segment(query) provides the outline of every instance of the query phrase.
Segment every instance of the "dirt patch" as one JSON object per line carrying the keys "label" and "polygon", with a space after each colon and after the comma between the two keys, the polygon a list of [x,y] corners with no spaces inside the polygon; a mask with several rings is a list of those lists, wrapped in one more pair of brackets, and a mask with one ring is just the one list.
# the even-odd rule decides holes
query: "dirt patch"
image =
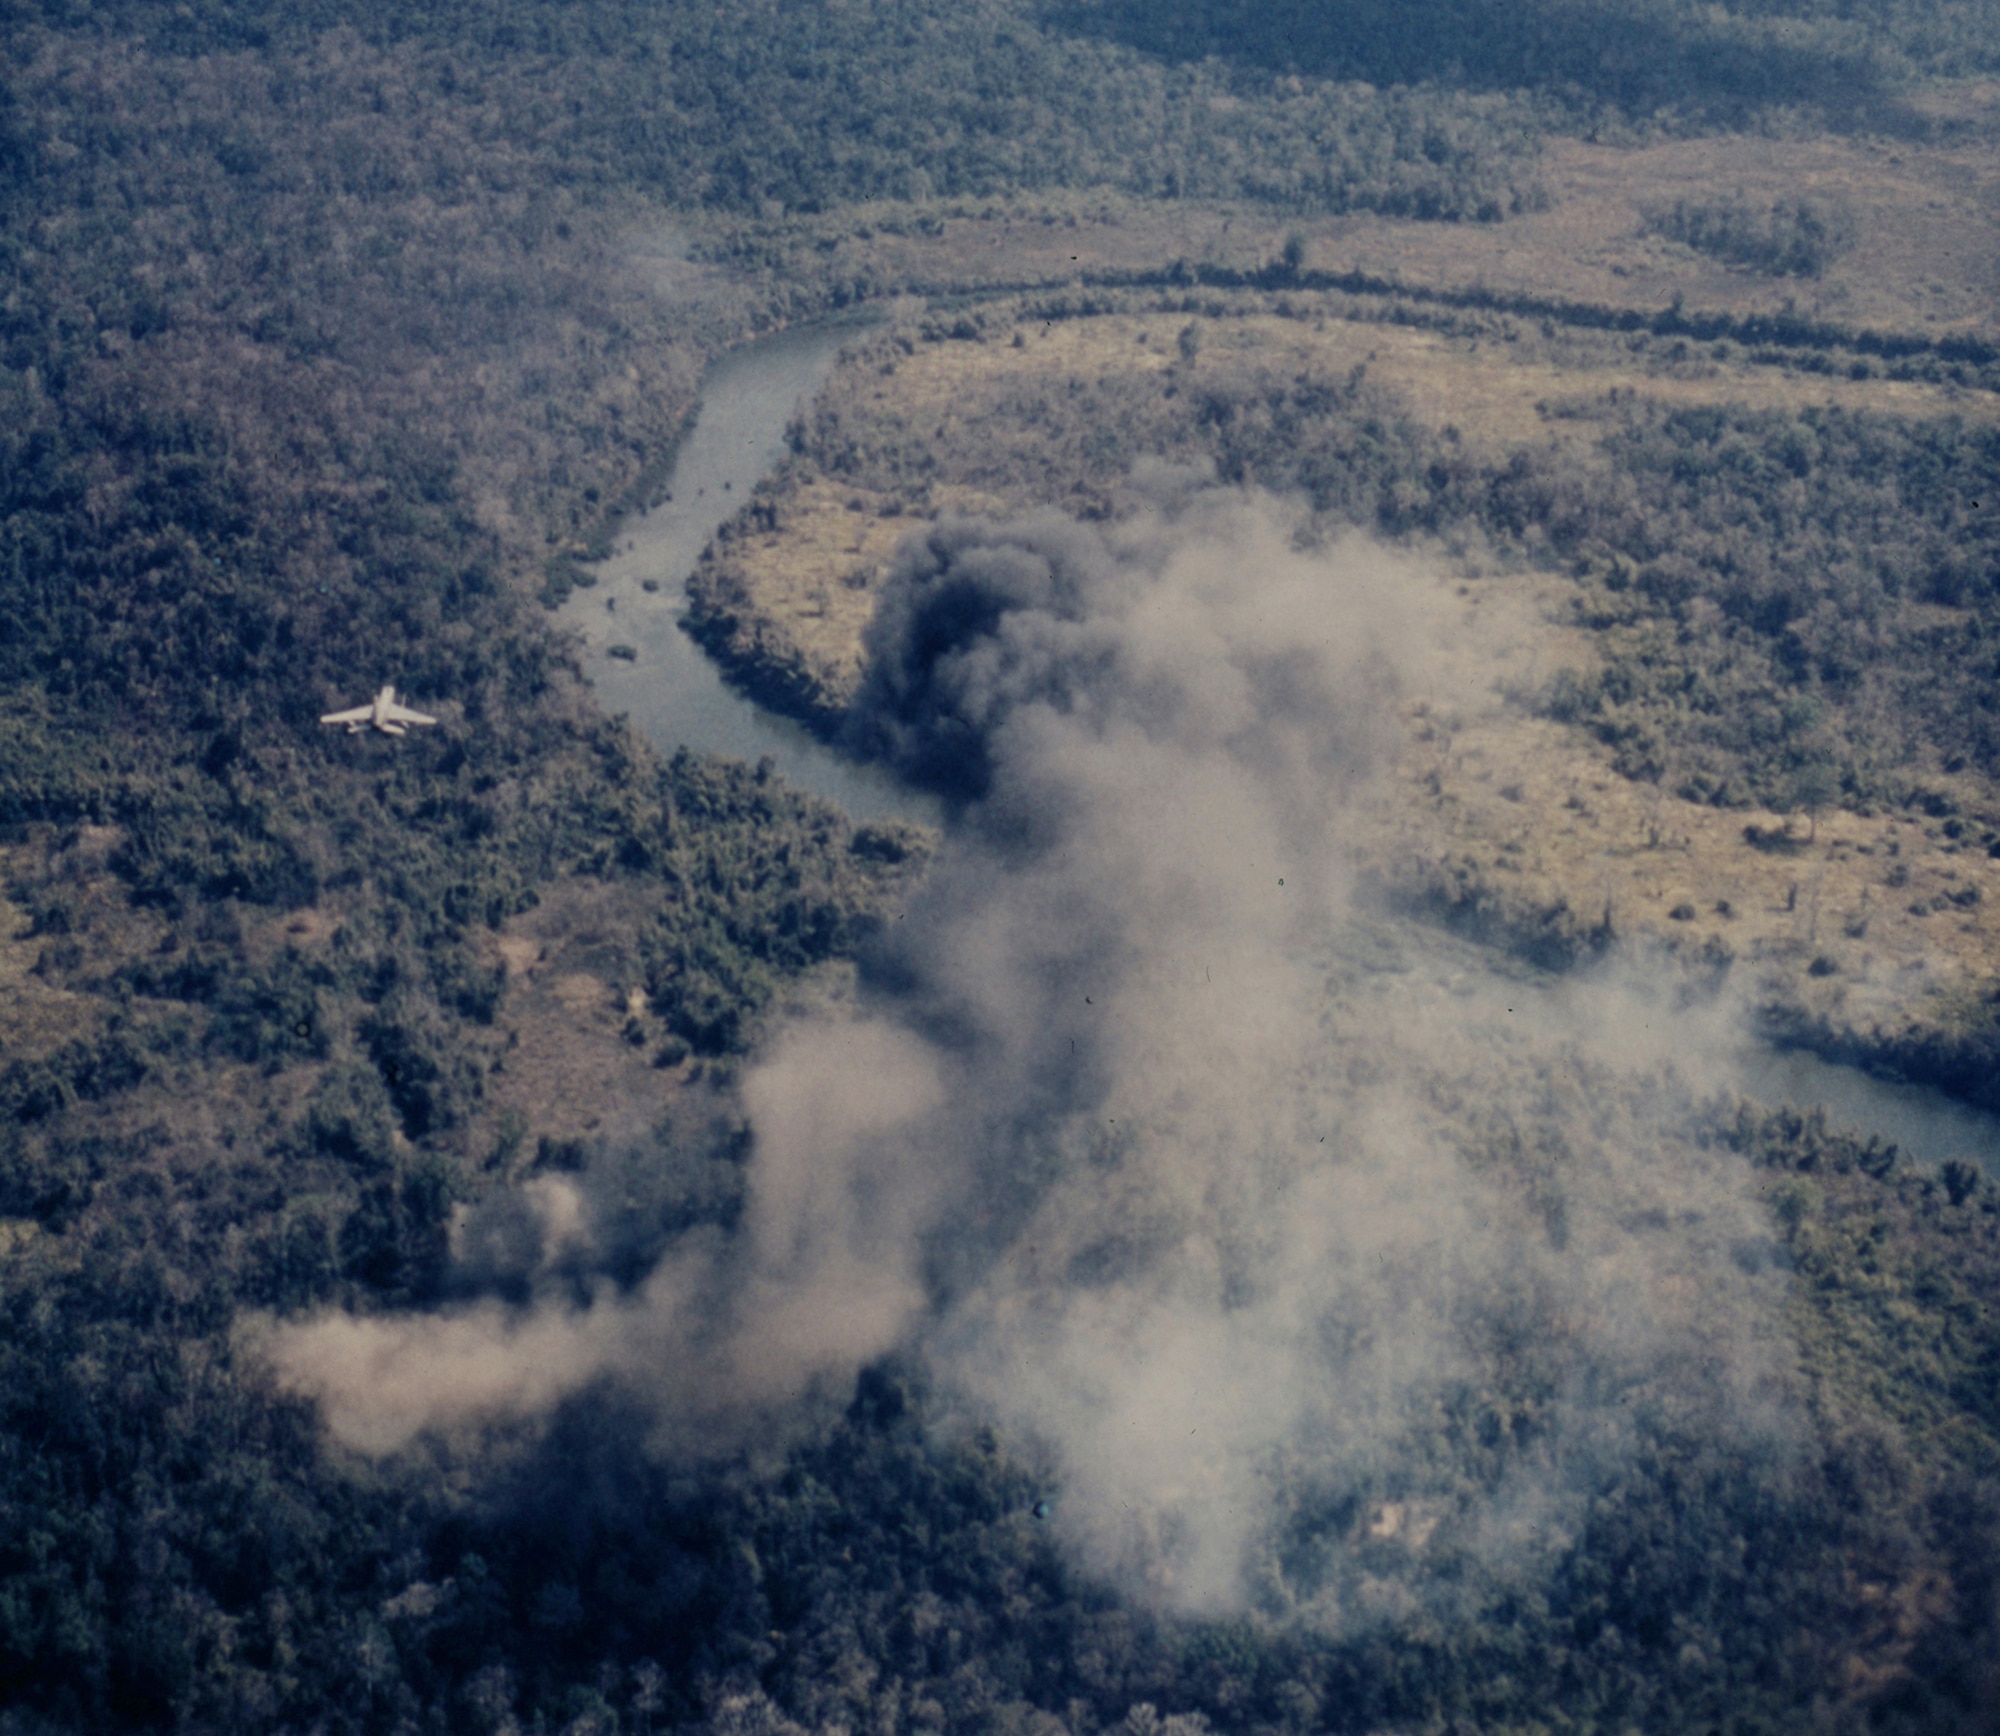
{"label": "dirt patch", "polygon": [[315,947],[329,942],[339,926],[339,917],[333,910],[315,907],[290,913],[284,920],[282,925],[285,941],[302,949]]}
{"label": "dirt patch", "polygon": [[[86,1041],[101,1033],[109,1008],[97,997],[61,986],[67,972],[81,967],[96,949],[92,934],[38,932],[29,912],[0,891],[0,1065],[40,1059],[71,1042]],[[21,852],[0,853],[0,885],[9,882],[25,864]],[[45,871],[36,851],[35,872]]]}
{"label": "dirt patch", "polygon": [[666,1032],[631,992],[641,981],[637,937],[664,894],[657,885],[571,878],[545,887],[539,906],[509,921],[494,948],[509,970],[508,988],[494,1027],[495,1051],[480,1136],[489,1147],[500,1144],[499,1128],[506,1121],[525,1131],[529,1150],[542,1135],[556,1140],[637,1138],[663,1118],[688,1068],[655,1066]]}
{"label": "dirt patch", "polygon": [[511,979],[529,973],[543,958],[542,944],[532,937],[521,935],[501,936],[496,943],[496,950],[500,956]]}

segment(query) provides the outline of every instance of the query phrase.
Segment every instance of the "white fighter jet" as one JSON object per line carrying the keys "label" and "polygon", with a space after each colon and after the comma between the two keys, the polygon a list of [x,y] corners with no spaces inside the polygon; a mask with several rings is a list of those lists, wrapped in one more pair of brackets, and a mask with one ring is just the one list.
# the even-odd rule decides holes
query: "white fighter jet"
{"label": "white fighter jet", "polygon": [[324,715],[320,720],[324,725],[345,725],[350,734],[359,732],[371,726],[387,735],[402,736],[410,725],[428,726],[436,724],[438,720],[401,704],[397,701],[393,685],[384,685],[371,702],[351,709]]}

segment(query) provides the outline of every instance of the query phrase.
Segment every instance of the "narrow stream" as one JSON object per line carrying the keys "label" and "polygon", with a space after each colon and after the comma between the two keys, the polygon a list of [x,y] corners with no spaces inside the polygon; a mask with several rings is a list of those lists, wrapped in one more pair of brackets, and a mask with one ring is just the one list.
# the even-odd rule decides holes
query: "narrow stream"
{"label": "narrow stream", "polygon": [[[669,753],[682,746],[754,760],[769,755],[785,778],[865,819],[898,818],[941,824],[939,805],[878,769],[844,759],[792,721],[767,713],[733,689],[679,624],[686,608],[685,583],[709,541],[782,457],[787,423],[825,380],[854,324],[797,328],[743,345],[715,361],[705,376],[700,414],[673,467],[667,501],[624,526],[612,557],[596,567],[597,585],[575,592],[558,614],[586,640],[586,667],[605,709],[625,712],[652,743]],[[1700,1057],[1685,1052],[1686,1026],[1663,1021],[1657,1041],[1638,1035],[1623,1058],[1638,1065],[1683,1064],[1710,1087],[1726,1086],[1759,1101],[1823,1109],[1832,1123],[1893,1142],[1923,1165],[1960,1157],[2000,1180],[2000,1122],[1929,1088],[1894,1085],[1802,1053],[1778,1053],[1735,1026],[1711,1028]],[[1364,976],[1384,972],[1403,978],[1397,993],[1439,992],[1494,1000],[1497,1017],[1539,1006],[1553,1036],[1590,1028],[1592,985],[1497,969],[1490,954],[1430,931],[1398,924],[1381,932],[1381,957],[1353,960]],[[637,652],[630,662],[608,655],[614,643]]]}

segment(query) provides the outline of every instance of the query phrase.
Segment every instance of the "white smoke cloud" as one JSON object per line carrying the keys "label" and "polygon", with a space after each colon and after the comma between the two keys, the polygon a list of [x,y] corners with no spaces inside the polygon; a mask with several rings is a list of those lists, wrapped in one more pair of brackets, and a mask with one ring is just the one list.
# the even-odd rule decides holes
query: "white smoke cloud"
{"label": "white smoke cloud", "polygon": [[[925,1358],[949,1393],[1052,1454],[1058,1531],[1094,1570],[1177,1609],[1225,1610],[1257,1597],[1349,1623],[1395,1606],[1386,1551],[1413,1585],[1433,1560],[1513,1572],[1556,1552],[1648,1406],[1784,1434],[1786,1376],[1764,1321],[1772,1279],[1740,1256],[1762,1221],[1729,1165],[1666,1158],[1652,1104],[1618,1066],[1658,1054],[1621,992],[1516,1018],[1424,970],[1372,975],[1344,967],[1332,939],[1357,920],[1343,822],[1392,736],[1395,692],[1460,676],[1446,649],[1446,589],[1417,566],[1358,540],[1306,551],[1278,506],[1210,489],[1096,533],[1045,516],[1009,525],[946,523],[907,549],[875,630],[855,741],[945,794],[955,817],[926,884],[864,976],[863,1009],[780,1029],[740,1090],[754,1142],[742,1229],[672,1248],[640,1287],[388,1319],[333,1315],[269,1329],[262,1342],[280,1385],[318,1399],[332,1435],[363,1453],[391,1452],[425,1430],[537,1414],[605,1377],[653,1394],[674,1438],[710,1438],[894,1349]],[[543,1250],[588,1244],[586,1195],[547,1183],[530,1212]]]}

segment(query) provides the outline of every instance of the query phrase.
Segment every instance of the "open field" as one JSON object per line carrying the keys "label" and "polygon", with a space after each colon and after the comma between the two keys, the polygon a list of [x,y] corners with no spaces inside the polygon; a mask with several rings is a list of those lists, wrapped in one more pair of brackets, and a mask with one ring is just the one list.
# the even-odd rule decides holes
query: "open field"
{"label": "open field", "polygon": [[[1705,345],[1655,346],[1637,353],[1624,339],[1595,334],[1542,335],[1513,319],[1496,318],[1489,334],[1464,336],[1317,311],[1312,295],[1288,295],[1289,318],[1262,311],[1252,302],[1221,317],[1196,317],[1197,361],[1182,370],[1189,390],[1201,387],[1204,369],[1237,361],[1281,372],[1339,376],[1359,366],[1398,395],[1399,407],[1438,432],[1451,427],[1496,458],[1522,446],[1563,439],[1571,433],[1551,411],[1617,392],[1636,392],[1668,405],[1731,404],[1789,411],[1820,404],[1914,416],[1956,415],[2000,421],[2000,397],[1955,387],[1880,378],[1857,380],[1734,365]],[[1024,347],[995,355],[964,344],[929,345],[897,366],[896,385],[876,392],[910,420],[971,421],[999,382],[1016,391],[1031,381],[1044,387],[1117,375],[1159,375],[1176,366],[1178,336],[1192,322],[1177,310],[1041,323],[1021,309],[1012,322]],[[1000,310],[986,349],[1011,338],[1006,311]]]}
{"label": "open field", "polygon": [[[1102,194],[952,203],[913,223],[906,208],[879,207],[755,230],[719,223],[703,234],[715,253],[768,248],[788,278],[869,282],[878,291],[1000,288],[1163,268],[1177,261],[1249,271],[1277,257],[1289,235],[1301,238],[1307,267],[1328,273],[1359,272],[1447,290],[1481,289],[1654,313],[1674,302],[1741,317],[1793,309],[1809,318],[1933,337],[2000,333],[2000,89],[1971,81],[1937,100],[1951,108],[1956,129],[1937,144],[1904,147],[1883,138],[1718,136],[1627,146],[1551,138],[1539,165],[1546,205],[1496,224],[1411,222],[1369,213],[1289,219],[1266,208],[1184,202],[1151,205]],[[1646,232],[1648,214],[1682,200],[1739,195],[1754,205],[1801,196],[1843,209],[1853,220],[1855,240],[1814,279],[1772,275],[1728,265]]]}
{"label": "open field", "polygon": [[[1550,207],[1500,226],[1419,233],[1372,218],[1354,218],[1315,238],[1312,261],[1324,269],[1398,272],[1416,281],[1467,283],[1575,300],[1654,309],[1682,296],[1690,306],[1742,313],[1776,311],[1791,303],[1812,316],[1870,327],[1991,333],[2000,323],[2000,170],[1990,130],[1961,146],[1904,151],[1882,140],[1708,138],[1623,148],[1565,140],[1551,142],[1543,163]],[[1752,203],[1802,196],[1843,203],[1855,216],[1856,244],[1813,280],[1788,279],[1725,266],[1686,247],[1643,233],[1645,213],[1681,198],[1710,199],[1739,192]]]}
{"label": "open field", "polygon": [[574,880],[562,883],[534,910],[512,920],[492,944],[507,969],[508,989],[494,1031],[495,1060],[475,1140],[501,1146],[511,1124],[555,1140],[629,1141],[642,1137],[666,1110],[688,1069],[661,1070],[652,1064],[661,1033],[646,1017],[642,970],[634,948],[635,936],[660,903],[656,891],[624,883]]}

